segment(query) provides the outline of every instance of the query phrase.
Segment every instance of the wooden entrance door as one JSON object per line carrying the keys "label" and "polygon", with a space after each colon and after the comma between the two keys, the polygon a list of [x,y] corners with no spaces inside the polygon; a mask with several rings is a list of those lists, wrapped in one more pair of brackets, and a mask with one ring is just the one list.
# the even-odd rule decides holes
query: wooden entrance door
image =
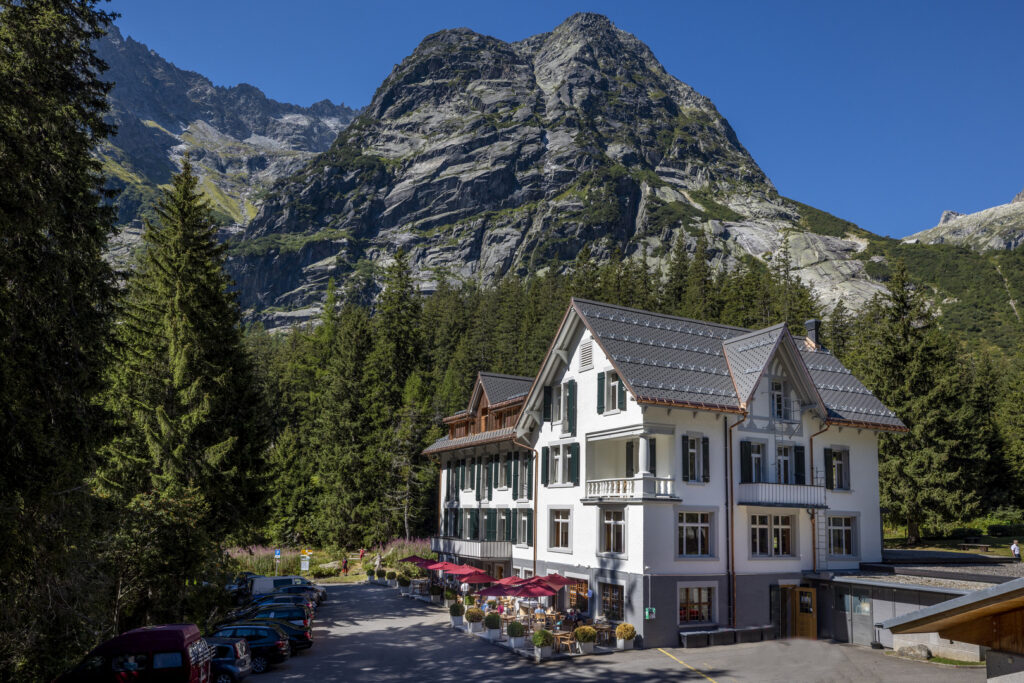
{"label": "wooden entrance door", "polygon": [[794,587],[791,591],[791,635],[796,638],[817,639],[817,616],[816,589],[805,587]]}

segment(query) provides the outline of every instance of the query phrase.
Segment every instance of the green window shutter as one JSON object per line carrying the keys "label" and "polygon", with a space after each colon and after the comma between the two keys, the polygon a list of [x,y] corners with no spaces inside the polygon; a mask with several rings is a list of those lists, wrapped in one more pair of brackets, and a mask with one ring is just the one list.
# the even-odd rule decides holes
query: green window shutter
{"label": "green window shutter", "polygon": [[684,436],[682,439],[682,450],[681,467],[682,479],[685,483],[690,480],[689,463],[689,454],[690,440],[688,436]]}
{"label": "green window shutter", "polygon": [[633,477],[635,473],[634,464],[634,442],[631,440],[626,443],[625,477],[629,478]]}
{"label": "green window shutter", "polygon": [[597,414],[603,414],[605,410],[605,373],[602,372],[597,375]]}
{"label": "green window shutter", "polygon": [[826,489],[834,489],[835,485],[833,469],[833,451],[829,448],[824,448],[824,462],[826,485]]}
{"label": "green window shutter", "polygon": [[482,462],[479,458],[474,460],[474,474],[475,472],[474,480],[475,498],[478,502],[481,500],[482,476],[483,469]]}
{"label": "green window shutter", "polygon": [[706,437],[702,437],[702,463],[703,469],[702,478],[704,482],[710,482],[710,467],[709,438],[705,436]]}
{"label": "green window shutter", "polygon": [[527,545],[533,546],[534,542],[534,523],[533,516],[534,518],[533,510],[526,510],[527,520]]}
{"label": "green window shutter", "polygon": [[552,406],[552,387],[546,385],[543,389],[543,413],[542,418],[544,422],[551,422]]}
{"label": "green window shutter", "polygon": [[520,498],[519,478],[520,462],[520,456],[519,452],[515,452],[512,459],[513,465],[511,482],[512,480],[513,496],[513,500]]}
{"label": "green window shutter", "polygon": [[534,453],[526,454],[527,460],[527,467],[526,471],[527,475],[527,483],[526,487],[527,495],[526,494],[527,500],[532,500],[533,498],[534,463]]}
{"label": "green window shutter", "polygon": [[575,380],[571,380],[566,384],[567,398],[567,407],[569,431],[572,436],[576,436],[577,418],[577,384]]}
{"label": "green window shutter", "polygon": [[505,469],[505,482],[506,486],[511,486],[513,479],[512,454],[506,454],[506,458],[504,463]]}
{"label": "green window shutter", "polygon": [[580,477],[579,473],[580,467],[580,446],[577,442],[569,446],[570,452],[570,458],[569,462],[570,476],[573,485],[579,485],[580,481]]}
{"label": "green window shutter", "polygon": [[740,444],[741,483],[748,483],[752,482],[752,466],[751,443],[743,440]]}
{"label": "green window shutter", "polygon": [[479,540],[480,536],[480,509],[475,509],[471,517],[471,538],[474,540]]}
{"label": "green window shutter", "polygon": [[806,484],[805,446],[798,445],[794,446],[795,474],[795,483],[798,485],[802,485]]}
{"label": "green window shutter", "polygon": [[549,482],[549,467],[550,451],[549,447],[542,447],[541,453],[540,474],[541,485],[547,486]]}
{"label": "green window shutter", "polygon": [[485,527],[485,537],[487,541],[494,541],[496,538],[496,517],[495,510],[487,510],[485,520],[486,520]]}
{"label": "green window shutter", "polygon": [[652,437],[647,437],[648,443],[649,471],[655,476],[657,476],[657,464],[656,439]]}
{"label": "green window shutter", "polygon": [[512,509],[510,518],[512,527],[509,536],[511,543],[514,545],[518,543],[517,536],[518,533],[519,509]]}
{"label": "green window shutter", "polygon": [[493,455],[488,462],[488,500],[493,500],[493,492],[495,476],[497,471],[496,461]]}

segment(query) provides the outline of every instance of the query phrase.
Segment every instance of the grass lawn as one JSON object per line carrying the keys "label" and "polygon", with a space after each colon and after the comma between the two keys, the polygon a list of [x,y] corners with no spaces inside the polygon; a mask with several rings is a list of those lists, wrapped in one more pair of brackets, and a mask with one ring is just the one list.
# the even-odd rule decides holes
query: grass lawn
{"label": "grass lawn", "polygon": [[982,667],[986,666],[985,662],[980,662],[959,660],[940,657],[932,657],[927,661],[934,663],[956,666],[973,667]]}
{"label": "grass lawn", "polygon": [[[1009,536],[993,536],[982,534],[972,537],[971,543],[988,544],[990,550],[984,551],[980,549],[962,550],[957,546],[967,542],[962,538],[954,538],[932,537],[922,538],[918,544],[908,544],[904,530],[885,529],[884,548],[889,549],[900,549],[931,550],[972,553],[992,557],[1011,557],[1010,546],[1015,537]],[[1024,542],[1024,537],[1015,539]]]}

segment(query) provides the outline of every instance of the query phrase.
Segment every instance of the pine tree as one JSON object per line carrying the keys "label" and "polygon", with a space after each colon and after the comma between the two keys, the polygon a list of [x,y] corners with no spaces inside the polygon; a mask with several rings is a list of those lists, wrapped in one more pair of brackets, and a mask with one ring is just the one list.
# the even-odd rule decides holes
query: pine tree
{"label": "pine tree", "polygon": [[662,288],[661,307],[664,312],[675,314],[681,314],[686,296],[690,259],[687,249],[685,230],[679,230],[676,235],[676,239],[672,249],[666,278]]}
{"label": "pine tree", "polygon": [[104,416],[93,399],[100,390],[114,277],[102,256],[114,218],[99,161],[91,154],[113,129],[104,121],[110,85],[99,78],[106,67],[92,49],[113,18],[90,0],[27,0],[0,4],[0,328],[0,432],[4,441],[0,487],[0,542],[4,549],[0,562],[0,680],[48,680],[95,643],[98,611],[105,599],[94,570],[98,538],[93,531],[92,502],[83,483],[95,463],[95,451],[104,431]]}
{"label": "pine tree", "polygon": [[842,299],[839,299],[829,316],[825,329],[826,347],[837,357],[842,359],[849,344],[852,330],[852,323],[847,309]]}
{"label": "pine tree", "polygon": [[713,320],[717,309],[712,291],[713,275],[708,259],[708,246],[706,237],[702,233],[698,238],[694,256],[689,265],[686,283],[686,291],[683,308],[681,315],[699,320]]}
{"label": "pine tree", "polygon": [[[117,361],[110,370],[107,404],[117,419],[118,431],[108,446],[96,479],[96,489],[121,510],[151,511],[153,525],[187,523],[203,533],[166,530],[153,536],[192,539],[188,552],[166,548],[163,557],[181,559],[138,569],[147,577],[148,595],[155,595],[142,618],[183,618],[183,582],[202,569],[194,562],[212,556],[206,544],[231,537],[242,538],[261,515],[262,452],[266,431],[263,403],[241,340],[239,314],[223,271],[224,247],[218,244],[209,207],[197,190],[198,181],[186,156],[181,173],[176,175],[156,206],[157,222],[146,227],[140,264],[130,281],[117,327]],[[140,558],[123,556],[124,548],[113,548],[113,563],[130,567]],[[178,509],[182,500],[189,500],[193,515],[185,517],[169,512]]]}

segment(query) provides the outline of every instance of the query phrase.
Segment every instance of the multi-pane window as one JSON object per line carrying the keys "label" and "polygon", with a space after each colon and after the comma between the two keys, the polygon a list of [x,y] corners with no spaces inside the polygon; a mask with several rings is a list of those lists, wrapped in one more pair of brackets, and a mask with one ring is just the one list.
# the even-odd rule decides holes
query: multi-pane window
{"label": "multi-pane window", "polygon": [[613,411],[618,409],[618,397],[620,384],[620,380],[616,372],[608,372],[606,376],[605,388],[606,392],[605,401],[606,411]]}
{"label": "multi-pane window", "polygon": [[764,445],[760,443],[751,443],[751,469],[752,481],[757,483],[766,481],[766,472],[764,452]]}
{"label": "multi-pane window", "polygon": [[525,511],[520,511],[518,517],[517,542],[521,545],[527,545],[527,542],[530,536],[530,523],[531,521],[529,515],[525,514]]}
{"label": "multi-pane window", "polygon": [[602,583],[599,584],[600,590],[602,615],[609,621],[620,621],[623,619],[624,607],[624,588],[620,585]]}
{"label": "multi-pane window", "polygon": [[764,557],[793,555],[792,538],[792,531],[793,517],[789,515],[759,515],[751,515],[750,527],[751,533],[751,555]]}
{"label": "multi-pane window", "polygon": [[552,388],[551,413],[552,425],[559,423],[562,419],[563,412],[562,407],[563,400],[562,397],[563,391],[561,385],[557,385]]}
{"label": "multi-pane window", "polygon": [[569,532],[570,522],[570,510],[566,509],[561,509],[557,510],[551,510],[550,514],[551,523],[549,548],[570,549],[570,536]]}
{"label": "multi-pane window", "polygon": [[699,451],[700,445],[700,439],[689,436],[686,440],[687,453],[686,451],[687,465],[686,473],[688,481],[700,481],[701,477],[698,471],[701,465],[701,459]]}
{"label": "multi-pane window", "polygon": [[551,446],[549,458],[549,484],[569,483],[570,479],[569,474],[569,446]]}
{"label": "multi-pane window", "polygon": [[679,512],[678,517],[678,554],[685,556],[711,556],[711,512]]}
{"label": "multi-pane window", "polygon": [[776,469],[776,482],[781,483],[790,484],[794,482],[793,469],[793,446],[777,446]]}
{"label": "multi-pane window", "polygon": [[782,381],[771,381],[771,402],[772,416],[776,419],[787,419],[786,410],[786,403],[784,385]]}
{"label": "multi-pane window", "polygon": [[699,623],[712,621],[714,587],[680,587],[679,592],[679,623]]}
{"label": "multi-pane window", "polygon": [[853,543],[854,523],[854,517],[834,517],[830,516],[828,519],[829,535],[829,551],[831,555],[844,556],[852,556],[856,554]]}
{"label": "multi-pane window", "polygon": [[569,391],[567,386],[563,385],[559,393],[560,395],[561,407],[559,412],[562,415],[561,430],[564,434],[570,432],[569,410]]}
{"label": "multi-pane window", "polygon": [[498,541],[502,541],[509,540],[510,522],[510,511],[502,509],[497,512],[498,516],[497,521],[495,540]]}
{"label": "multi-pane window", "polygon": [[604,510],[602,516],[602,552],[611,553],[624,553],[624,539],[625,533],[624,510]]}
{"label": "multi-pane window", "polygon": [[826,463],[826,485],[831,489],[849,490],[850,486],[850,466],[849,453],[848,449],[825,449]]}
{"label": "multi-pane window", "polygon": [[495,488],[506,488],[509,484],[506,475],[506,455],[501,455],[498,457],[497,470],[497,480],[495,484]]}

